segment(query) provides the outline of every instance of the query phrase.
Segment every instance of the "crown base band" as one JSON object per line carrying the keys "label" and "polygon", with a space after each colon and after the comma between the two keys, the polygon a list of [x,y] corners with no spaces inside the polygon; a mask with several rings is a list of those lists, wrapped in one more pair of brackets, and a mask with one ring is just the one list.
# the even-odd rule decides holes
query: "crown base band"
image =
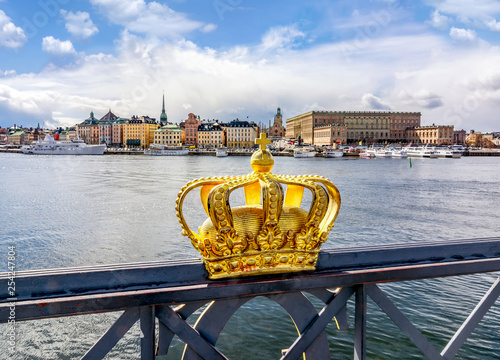
{"label": "crown base band", "polygon": [[318,258],[319,250],[304,251],[282,250],[268,250],[270,251],[247,252],[240,254],[232,255],[220,258],[204,258],[205,265],[211,279],[216,279],[247,276],[251,276],[292,272],[312,271],[315,270],[315,266]]}

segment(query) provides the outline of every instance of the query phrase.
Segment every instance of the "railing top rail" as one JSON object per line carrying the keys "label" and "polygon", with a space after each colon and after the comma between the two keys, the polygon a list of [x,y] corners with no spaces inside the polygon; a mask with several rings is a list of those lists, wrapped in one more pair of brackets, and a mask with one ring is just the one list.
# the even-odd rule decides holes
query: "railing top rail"
{"label": "railing top rail", "polygon": [[[114,311],[128,307],[168,303],[172,304],[200,300],[205,300],[293,291],[305,291],[317,288],[332,288],[367,283],[410,280],[496,271],[500,271],[500,237],[490,238],[403,244],[398,244],[325,250],[321,252],[316,271],[215,281],[206,279],[206,272],[200,260],[158,261],[143,263],[91,266],[74,268],[25,271],[16,273],[17,306],[32,310],[24,312],[26,319],[50,316],[61,316],[99,311]],[[4,321],[4,308],[8,309],[9,296],[5,292],[7,285],[0,288],[0,322]],[[7,280],[7,273],[1,273],[0,283]]]}
{"label": "railing top rail", "polygon": [[[206,280],[206,272],[200,259],[173,260],[89,266],[21,271],[16,272],[16,291],[18,299],[36,298],[41,299],[55,296],[83,294],[87,292],[116,291],[144,286],[156,286]],[[500,257],[500,237],[428,242],[375,245],[371,246],[325,249],[320,252],[316,272],[334,271],[372,267],[402,266],[409,265]],[[0,301],[10,297],[5,286],[0,289]],[[0,281],[7,281],[9,273],[0,273]],[[252,281],[251,278],[241,278],[237,281]],[[294,274],[287,274],[288,278]]]}

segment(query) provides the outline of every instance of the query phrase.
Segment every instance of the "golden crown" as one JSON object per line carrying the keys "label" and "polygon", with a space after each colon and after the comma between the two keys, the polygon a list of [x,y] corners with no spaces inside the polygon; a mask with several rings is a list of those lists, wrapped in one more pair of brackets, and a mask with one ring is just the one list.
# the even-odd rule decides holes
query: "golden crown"
{"label": "golden crown", "polygon": [[[192,245],[202,254],[210,279],[248,275],[269,274],[296,271],[314,270],[318,257],[321,244],[325,242],[332,227],[340,207],[340,193],[333,183],[324,177],[311,175],[303,176],[274,175],[269,172],[275,163],[272,154],[265,148],[270,142],[264,133],[255,142],[261,148],[252,155],[251,162],[253,173],[241,176],[230,176],[198,179],[186,184],[178,194],[176,212],[183,229],[182,234],[190,238]],[[209,217],[199,229],[199,234],[194,233],[187,224],[183,216],[182,207],[186,195],[196,188],[200,188],[201,201],[206,212]],[[232,191],[244,187],[246,205],[232,208],[228,202]],[[313,193],[309,211],[300,208],[305,188]],[[286,192],[281,185],[286,185]]]}

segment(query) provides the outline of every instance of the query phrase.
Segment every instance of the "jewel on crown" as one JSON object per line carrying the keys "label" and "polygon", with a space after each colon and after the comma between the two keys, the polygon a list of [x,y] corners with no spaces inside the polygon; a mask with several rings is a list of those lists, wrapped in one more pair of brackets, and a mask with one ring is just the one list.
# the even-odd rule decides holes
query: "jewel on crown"
{"label": "jewel on crown", "polygon": [[[260,145],[260,149],[254,153],[251,159],[251,165],[254,172],[243,176],[230,176],[198,179],[186,184],[178,194],[176,212],[182,227],[182,234],[188,237],[193,245],[202,255],[210,279],[311,270],[315,269],[320,247],[326,240],[340,208],[340,195],[334,184],[324,177],[312,175],[301,176],[275,175],[270,172],[274,164],[273,156],[265,147],[271,142],[266,137],[266,133],[254,142]],[[187,193],[199,188],[202,203],[208,218],[199,229],[199,234],[192,231],[187,224],[183,215],[182,206]],[[231,208],[229,200],[231,193],[238,188],[244,188],[246,205]],[[300,207],[305,188],[312,193],[311,205],[308,212]],[[286,184],[286,192],[282,188]]]}

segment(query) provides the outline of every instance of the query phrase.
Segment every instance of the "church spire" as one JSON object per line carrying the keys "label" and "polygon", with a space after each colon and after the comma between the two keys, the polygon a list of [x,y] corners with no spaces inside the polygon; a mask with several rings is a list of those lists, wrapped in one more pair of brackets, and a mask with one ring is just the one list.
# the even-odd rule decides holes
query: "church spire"
{"label": "church spire", "polygon": [[162,112],[160,118],[160,122],[162,123],[166,123],[168,122],[167,115],[165,110],[165,106],[164,93],[163,94],[163,99],[162,108]]}

